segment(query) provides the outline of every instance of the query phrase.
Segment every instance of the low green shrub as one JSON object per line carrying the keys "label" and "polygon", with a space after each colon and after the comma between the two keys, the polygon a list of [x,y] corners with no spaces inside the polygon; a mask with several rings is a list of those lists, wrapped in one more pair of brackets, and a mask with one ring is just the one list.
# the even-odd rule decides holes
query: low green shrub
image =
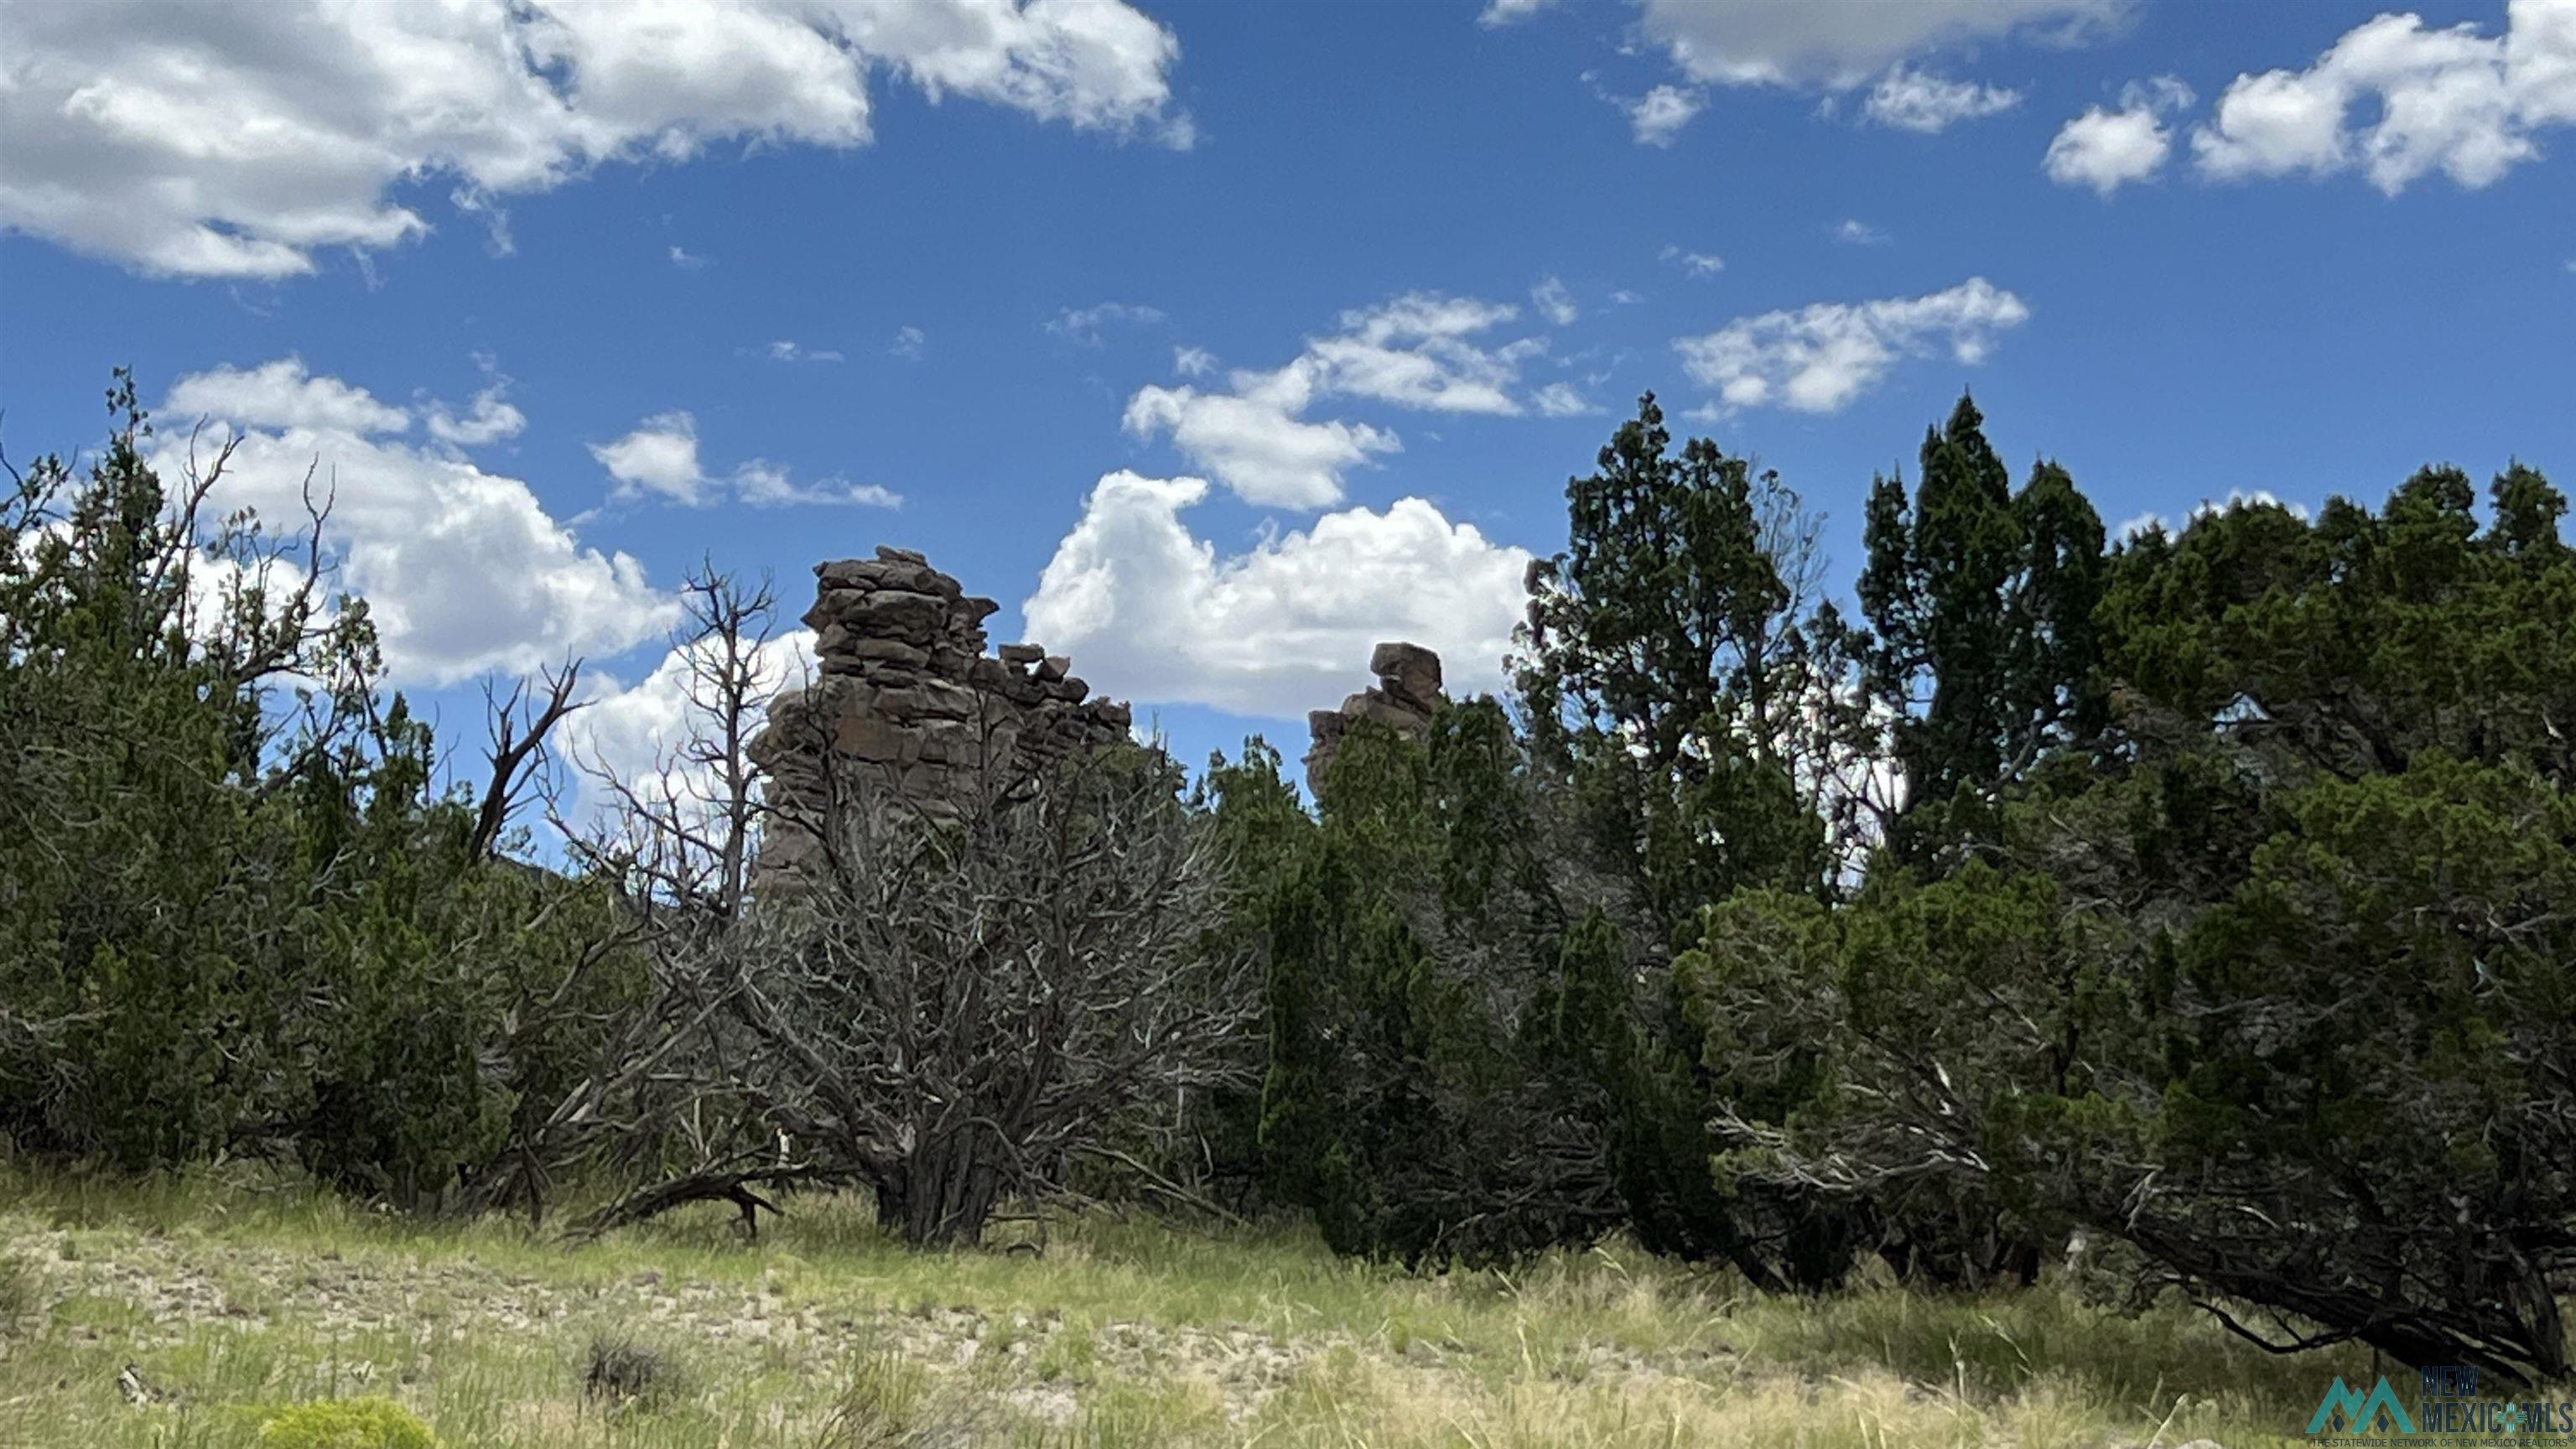
{"label": "low green shrub", "polygon": [[261,1449],[435,1449],[436,1441],[430,1427],[396,1402],[382,1396],[305,1402],[286,1407],[263,1422],[256,1440]]}

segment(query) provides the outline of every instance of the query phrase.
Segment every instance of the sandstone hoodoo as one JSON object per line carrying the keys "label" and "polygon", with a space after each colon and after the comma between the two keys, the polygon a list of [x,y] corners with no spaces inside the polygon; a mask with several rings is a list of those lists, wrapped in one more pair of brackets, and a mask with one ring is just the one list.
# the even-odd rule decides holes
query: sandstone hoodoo
{"label": "sandstone hoodoo", "polygon": [[761,850],[764,871],[791,866],[810,855],[814,841],[793,823],[820,815],[830,768],[868,772],[872,784],[935,814],[953,812],[971,798],[989,769],[1021,769],[1126,737],[1132,716],[1126,704],[1092,697],[1067,660],[1033,644],[1007,644],[988,656],[983,621],[1000,607],[993,599],[966,594],[960,583],[912,550],[880,546],[872,558],[839,560],[816,565],[817,598],[802,620],[817,632],[817,677],[781,693],[770,705],[767,725],[749,746],[777,812]]}
{"label": "sandstone hoodoo", "polygon": [[1378,684],[1348,696],[1338,709],[1311,711],[1308,717],[1312,742],[1304,760],[1309,795],[1317,795],[1333,754],[1353,721],[1370,719],[1417,738],[1424,734],[1442,699],[1442,668],[1437,652],[1416,644],[1391,640],[1374,646],[1369,667]]}

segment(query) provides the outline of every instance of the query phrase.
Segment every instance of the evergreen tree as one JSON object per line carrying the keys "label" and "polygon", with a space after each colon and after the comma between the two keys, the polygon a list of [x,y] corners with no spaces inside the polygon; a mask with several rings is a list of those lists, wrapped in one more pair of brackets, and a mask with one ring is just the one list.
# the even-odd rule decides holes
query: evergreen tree
{"label": "evergreen tree", "polygon": [[57,455],[37,459],[0,503],[0,1129],[22,1152],[148,1170],[229,1154],[298,1159],[321,1177],[402,1203],[433,1200],[494,1163],[520,1128],[519,1104],[586,1065],[602,1020],[633,993],[612,896],[593,886],[487,859],[466,802],[434,793],[432,740],[399,698],[378,695],[375,637],[362,601],[328,597],[318,526],[280,539],[248,515],[210,515],[227,454],[165,480],[131,378],[120,373],[108,396],[114,431],[81,477]]}
{"label": "evergreen tree", "polygon": [[1262,1099],[1261,1148],[1280,1194],[1309,1208],[1335,1250],[1420,1265],[1509,1261],[1550,1247],[1587,1242],[1616,1225],[1620,1213],[1603,1164],[1602,1117],[1585,1057],[1605,1035],[1599,1021],[1624,988],[1625,944],[1598,916],[1571,922],[1547,871],[1517,741],[1499,705],[1483,700],[1445,707],[1420,742],[1364,720],[1345,737],[1322,784],[1321,819],[1269,896],[1267,962],[1271,1057]]}
{"label": "evergreen tree", "polygon": [[1925,859],[1953,829],[1973,834],[1996,786],[2025,772],[2053,743],[2085,737],[2102,722],[2093,672],[2099,652],[2090,623],[2102,586],[2103,531],[2097,514],[2059,465],[2042,461],[2018,495],[2010,490],[2006,468],[1985,437],[1981,412],[1964,394],[1944,427],[1929,431],[1921,448],[1919,482],[1910,500],[1901,479],[1880,478],[1873,483],[1865,524],[1867,562],[1858,585],[1859,602],[1874,634],[1867,661],[1871,693],[1893,728],[1893,752],[1905,778],[1905,813],[1892,840],[1907,859]]}
{"label": "evergreen tree", "polygon": [[1987,850],[1941,874],[1882,872],[1835,922],[1802,935],[1799,973],[1737,921],[1691,973],[1717,1051],[1786,1080],[1810,1049],[1829,1062],[1825,1090],[1790,1120],[1729,1122],[1733,1165],[1748,1174],[1866,1197],[1893,1220],[1945,1200],[1976,1204],[2026,1238],[2077,1226],[2136,1248],[2154,1284],[2179,1284],[2276,1348],[2358,1339],[2412,1364],[2468,1363],[2527,1380],[2571,1371],[2561,1300],[2576,1279],[2576,1105],[2566,1076],[2576,1020],[2576,767],[2563,722],[2576,712],[2576,558],[2555,535],[2564,503],[2539,475],[2517,467],[2495,482],[2493,520],[2480,529],[2466,475],[2435,467],[2410,477],[2377,512],[2337,498],[2308,521],[2275,504],[2245,504],[2198,517],[2177,537],[2153,529],[2113,556],[2097,622],[2110,723],[2097,749],[2057,751],[2000,802]]}
{"label": "evergreen tree", "polygon": [[1693,1258],[1725,1258],[1763,1286],[1833,1281],[1848,1258],[1844,1220],[1801,1195],[1719,1182],[1709,1166],[1720,1145],[1707,1126],[1731,1093],[1727,1063],[1710,1054],[1675,985],[1670,951],[1689,945],[1700,909],[1749,888],[1826,895],[1858,802],[1840,787],[1860,731],[1845,626],[1813,596],[1819,571],[1812,520],[1780,478],[1697,438],[1676,448],[1651,394],[1601,452],[1596,472],[1569,480],[1567,551],[1533,566],[1517,675],[1537,759],[1578,820],[1585,865],[1603,874],[1646,950],[1645,970],[1618,989],[1618,1010],[1590,1016],[1602,1038],[1583,1054],[1608,1115],[1603,1134],[1630,1226],[1650,1248]]}
{"label": "evergreen tree", "polygon": [[1743,884],[1821,889],[1827,868],[1817,733],[1833,724],[1840,624],[1809,597],[1814,585],[1813,521],[1779,478],[1698,438],[1676,450],[1651,393],[1600,453],[1596,472],[1568,480],[1568,550],[1533,564],[1515,679],[1538,756],[1570,785],[1589,839],[1643,891],[1646,907],[1667,925]]}

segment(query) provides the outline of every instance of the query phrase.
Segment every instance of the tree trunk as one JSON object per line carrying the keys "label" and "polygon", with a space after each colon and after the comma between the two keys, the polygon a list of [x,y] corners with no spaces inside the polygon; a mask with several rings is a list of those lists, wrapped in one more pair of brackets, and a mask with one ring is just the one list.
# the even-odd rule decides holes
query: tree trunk
{"label": "tree trunk", "polygon": [[971,1127],[918,1147],[876,1188],[879,1223],[900,1232],[907,1244],[914,1246],[972,1245],[977,1244],[999,1198],[1004,1176],[989,1132],[980,1127]]}

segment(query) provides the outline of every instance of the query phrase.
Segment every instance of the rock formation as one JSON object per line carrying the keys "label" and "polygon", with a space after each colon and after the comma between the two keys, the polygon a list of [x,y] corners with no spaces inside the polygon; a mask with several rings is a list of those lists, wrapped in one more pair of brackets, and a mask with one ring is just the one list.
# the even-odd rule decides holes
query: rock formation
{"label": "rock formation", "polygon": [[1128,736],[1131,714],[1125,704],[1094,698],[1066,660],[1032,644],[1009,644],[987,657],[982,621],[1000,607],[994,600],[965,594],[958,580],[935,569],[916,551],[880,546],[874,557],[817,564],[818,595],[803,621],[817,632],[817,678],[778,695],[748,753],[766,776],[769,802],[778,810],[763,841],[760,864],[764,874],[811,858],[815,842],[792,822],[818,817],[827,796],[827,770],[855,770],[933,814],[954,813],[974,798],[990,769],[1020,769]]}
{"label": "rock formation", "polygon": [[1304,760],[1309,796],[1319,796],[1321,781],[1341,739],[1355,720],[1372,719],[1419,739],[1425,732],[1441,700],[1442,669],[1436,652],[1412,643],[1389,641],[1374,646],[1369,667],[1378,680],[1377,685],[1347,697],[1338,709],[1311,711],[1308,717],[1312,742]]}

